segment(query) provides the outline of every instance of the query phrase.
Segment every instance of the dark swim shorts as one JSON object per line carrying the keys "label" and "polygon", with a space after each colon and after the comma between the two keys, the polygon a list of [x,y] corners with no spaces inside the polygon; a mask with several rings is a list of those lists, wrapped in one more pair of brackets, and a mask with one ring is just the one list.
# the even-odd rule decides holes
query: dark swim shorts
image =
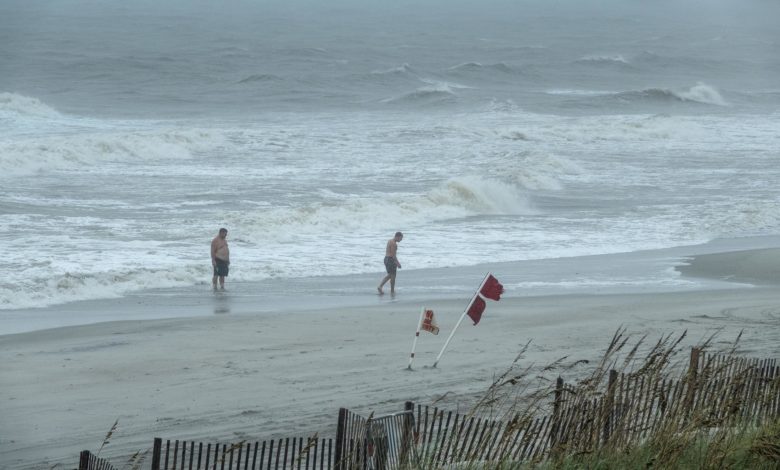
{"label": "dark swim shorts", "polygon": [[214,276],[220,276],[227,277],[229,270],[229,263],[216,257],[215,261],[214,272]]}
{"label": "dark swim shorts", "polygon": [[397,270],[397,266],[394,258],[392,257],[386,256],[384,259],[384,263],[386,270],[388,274],[396,274]]}

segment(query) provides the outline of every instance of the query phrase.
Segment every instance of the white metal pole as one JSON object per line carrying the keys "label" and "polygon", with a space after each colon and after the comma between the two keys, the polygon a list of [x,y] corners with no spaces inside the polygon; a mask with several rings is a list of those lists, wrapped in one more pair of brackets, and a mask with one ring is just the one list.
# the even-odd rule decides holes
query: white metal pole
{"label": "white metal pole", "polygon": [[486,281],[490,275],[488,272],[475,293],[472,297],[466,308],[456,324],[442,348],[435,361],[432,367],[435,368],[447,347],[453,336],[455,332],[460,325],[467,314],[469,308],[479,294]]}
{"label": "white metal pole", "polygon": [[425,308],[423,305],[421,312],[412,346],[409,363],[407,369],[412,370],[412,363],[414,358],[416,346],[417,341],[420,334],[421,326],[425,312]]}

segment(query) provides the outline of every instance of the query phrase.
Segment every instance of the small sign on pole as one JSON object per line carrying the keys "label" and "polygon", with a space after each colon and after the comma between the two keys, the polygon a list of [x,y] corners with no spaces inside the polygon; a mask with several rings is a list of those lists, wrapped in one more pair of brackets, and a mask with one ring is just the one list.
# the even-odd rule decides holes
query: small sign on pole
{"label": "small sign on pole", "polygon": [[435,335],[437,335],[439,331],[439,327],[436,323],[433,310],[422,307],[419,321],[418,322],[409,362],[407,369],[411,370],[415,354],[416,345],[421,329],[430,332]]}

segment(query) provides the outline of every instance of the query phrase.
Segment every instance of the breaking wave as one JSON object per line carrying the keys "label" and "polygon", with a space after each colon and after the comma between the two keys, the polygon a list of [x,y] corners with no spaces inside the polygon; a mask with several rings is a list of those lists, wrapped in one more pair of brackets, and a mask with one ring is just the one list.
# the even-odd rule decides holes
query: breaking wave
{"label": "breaking wave", "polygon": [[111,271],[95,273],[66,272],[29,280],[22,284],[0,283],[0,310],[27,308],[38,308],[82,300],[119,298],[128,293],[150,288],[168,288],[194,285],[208,278],[208,269],[202,264],[198,265],[182,266],[156,269],[142,268],[120,271]]}
{"label": "breaking wave", "polygon": [[424,193],[415,195],[390,195],[382,194],[370,199],[349,197],[334,199],[337,195],[329,194],[326,202],[294,208],[267,208],[255,213],[234,214],[228,222],[235,227],[240,227],[241,232],[264,237],[286,237],[294,235],[324,233],[339,233],[369,230],[387,230],[388,221],[404,220],[407,225],[423,225],[430,222],[484,215],[521,215],[535,212],[528,201],[526,190],[520,185],[493,178],[485,178],[477,176],[463,176],[450,179]]}
{"label": "breaking wave", "polygon": [[53,108],[45,104],[38,99],[7,92],[2,92],[0,95],[0,119],[5,115],[11,117],[18,116],[37,117],[41,118],[61,117],[62,115]]}
{"label": "breaking wave", "polygon": [[615,69],[630,70],[635,68],[630,62],[621,55],[614,55],[610,56],[600,55],[589,55],[580,58],[575,61],[575,64],[597,67],[607,67]]}
{"label": "breaking wave", "polygon": [[636,104],[653,105],[688,104],[726,107],[730,105],[723,97],[717,89],[703,83],[699,83],[687,89],[653,88],[615,92],[600,92],[584,90],[549,90],[546,94],[566,96],[568,100],[567,104],[571,106],[591,106],[599,107],[608,106],[612,107]]}
{"label": "breaking wave", "polygon": [[202,152],[225,144],[225,138],[220,134],[195,130],[178,130],[174,131],[121,132],[113,133],[80,134],[69,136],[48,136],[0,143],[0,172],[10,175],[25,175],[51,170],[70,170],[110,162],[126,162],[157,161],[192,158],[194,152]]}
{"label": "breaking wave", "polygon": [[388,69],[382,70],[375,70],[371,72],[371,75],[402,75],[413,74],[415,73],[411,66],[407,63],[405,63],[400,66]]}
{"label": "breaking wave", "polygon": [[675,92],[675,94],[683,100],[715,105],[722,106],[728,106],[728,103],[723,98],[716,88],[714,88],[700,82],[686,91]]}
{"label": "breaking wave", "polygon": [[411,92],[395,97],[382,100],[382,102],[389,104],[421,104],[430,105],[451,103],[457,101],[458,96],[453,89],[453,85],[446,83],[437,83],[421,87]]}
{"label": "breaking wave", "polygon": [[667,102],[671,101],[684,102],[689,102],[721,106],[727,106],[728,104],[716,89],[703,83],[699,83],[687,90],[675,90],[663,88],[651,88],[638,91],[632,91],[617,93],[614,96],[622,100],[631,101],[644,101]]}
{"label": "breaking wave", "polygon": [[262,82],[276,82],[284,80],[277,75],[269,74],[253,74],[237,82],[240,84]]}
{"label": "breaking wave", "polygon": [[467,62],[449,68],[448,70],[454,72],[471,72],[492,71],[496,71],[504,73],[513,73],[514,69],[502,62],[486,65],[476,62]]}

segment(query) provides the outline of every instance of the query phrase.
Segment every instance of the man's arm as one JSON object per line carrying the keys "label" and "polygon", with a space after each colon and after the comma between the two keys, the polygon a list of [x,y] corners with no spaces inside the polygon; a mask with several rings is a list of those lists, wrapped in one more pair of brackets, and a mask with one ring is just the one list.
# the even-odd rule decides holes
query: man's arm
{"label": "man's arm", "polygon": [[211,255],[212,265],[215,266],[216,264],[217,239],[213,239],[211,243]]}
{"label": "man's arm", "polygon": [[396,266],[401,269],[401,264],[397,256],[397,250],[398,246],[396,241],[395,240],[391,240],[392,244],[392,257],[394,258]]}

